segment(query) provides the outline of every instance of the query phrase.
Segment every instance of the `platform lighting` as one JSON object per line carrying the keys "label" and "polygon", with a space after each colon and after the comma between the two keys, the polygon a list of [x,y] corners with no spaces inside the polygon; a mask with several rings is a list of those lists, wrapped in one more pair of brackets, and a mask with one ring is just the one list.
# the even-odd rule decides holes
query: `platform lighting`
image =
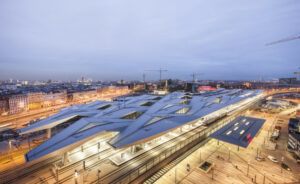
{"label": "platform lighting", "polygon": [[77,178],[78,176],[78,171],[76,169],[74,172],[74,177]]}
{"label": "platform lighting", "polygon": [[249,174],[249,172],[250,160],[248,160],[248,166],[247,173],[247,177]]}

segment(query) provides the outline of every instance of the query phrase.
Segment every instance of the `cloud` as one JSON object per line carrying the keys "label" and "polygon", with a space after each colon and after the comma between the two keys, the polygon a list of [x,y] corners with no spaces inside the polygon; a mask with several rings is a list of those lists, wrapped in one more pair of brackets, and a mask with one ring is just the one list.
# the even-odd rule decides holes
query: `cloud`
{"label": "cloud", "polygon": [[[266,43],[274,41],[300,33],[300,11],[300,2],[291,0],[285,1],[279,1],[267,0],[262,2],[248,1],[200,1],[192,0],[187,2],[179,1],[119,1],[114,0],[104,1],[46,1],[31,0],[24,2],[0,1],[0,79],[15,77],[22,79],[76,79],[82,75],[91,76],[95,79],[140,79],[142,74],[145,69],[165,68],[169,70],[165,77],[172,78],[178,78],[193,72],[204,72],[206,78],[217,79],[255,79],[261,72],[270,78],[275,78],[292,75],[293,69],[298,67],[300,40],[296,40],[276,45],[265,47]],[[150,79],[156,79],[155,75],[149,74]]]}

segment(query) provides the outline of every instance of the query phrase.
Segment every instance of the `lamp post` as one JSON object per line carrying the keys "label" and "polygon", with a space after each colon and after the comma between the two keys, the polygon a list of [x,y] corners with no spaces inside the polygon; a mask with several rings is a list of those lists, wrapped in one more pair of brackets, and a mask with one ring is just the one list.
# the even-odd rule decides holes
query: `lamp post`
{"label": "lamp post", "polygon": [[11,161],[13,159],[12,154],[12,149],[11,151],[12,147],[12,144],[10,139],[9,142],[9,147],[10,157]]}
{"label": "lamp post", "polygon": [[199,150],[199,154],[200,164],[201,162],[201,150]]}
{"label": "lamp post", "polygon": [[98,182],[96,183],[100,184],[100,175],[101,171],[102,170],[98,169]]}
{"label": "lamp post", "polygon": [[284,159],[283,155],[281,158],[281,174],[282,172],[282,166]]}
{"label": "lamp post", "polygon": [[229,162],[230,160],[230,156],[231,148],[229,146]]}
{"label": "lamp post", "polygon": [[212,167],[212,181],[213,179],[214,181],[213,176],[214,169]]}
{"label": "lamp post", "polygon": [[100,146],[101,146],[100,142],[98,142],[98,161],[100,158]]}
{"label": "lamp post", "polygon": [[75,169],[74,174],[75,184],[79,183],[77,182],[78,172],[77,169],[76,171]]}
{"label": "lamp post", "polygon": [[248,162],[247,175],[248,177],[249,175],[249,171],[250,159]]}
{"label": "lamp post", "polygon": [[263,184],[265,184],[265,178],[266,172],[264,171]]}
{"label": "lamp post", "polygon": [[56,164],[54,164],[55,168],[55,171],[56,175],[55,173],[56,178],[57,183],[58,181],[58,168]]}
{"label": "lamp post", "polygon": [[175,179],[174,177],[175,181],[175,184],[177,183],[177,168],[175,168]]}
{"label": "lamp post", "polygon": [[83,160],[83,170],[86,170],[85,160]]}

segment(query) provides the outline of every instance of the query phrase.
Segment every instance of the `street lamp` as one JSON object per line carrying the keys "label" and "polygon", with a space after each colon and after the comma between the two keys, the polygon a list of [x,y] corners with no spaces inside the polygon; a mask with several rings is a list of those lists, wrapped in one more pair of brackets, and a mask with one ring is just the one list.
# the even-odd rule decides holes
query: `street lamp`
{"label": "street lamp", "polygon": [[265,184],[265,178],[266,172],[264,171],[263,184]]}
{"label": "street lamp", "polygon": [[282,172],[282,166],[284,159],[284,157],[282,155],[281,162],[281,174]]}
{"label": "street lamp", "polygon": [[214,163],[212,163],[212,169],[211,167],[212,173],[212,180],[214,180],[213,176],[214,172]]}
{"label": "street lamp", "polygon": [[74,174],[75,184],[79,183],[77,182],[78,172],[77,169],[76,171],[75,169]]}
{"label": "street lamp", "polygon": [[58,168],[57,164],[54,164],[55,168],[55,172],[57,172],[55,174],[57,183],[58,181]]}
{"label": "street lamp", "polygon": [[201,164],[201,150],[199,150],[199,154],[200,162]]}
{"label": "street lamp", "polygon": [[229,162],[230,160],[230,156],[231,148],[229,146]]}
{"label": "street lamp", "polygon": [[98,161],[100,158],[100,146],[101,146],[100,142],[98,142]]}
{"label": "street lamp", "polygon": [[250,161],[249,159],[248,163],[247,176],[249,176],[249,169]]}
{"label": "street lamp", "polygon": [[100,184],[100,175],[101,171],[102,170],[98,169],[98,182],[96,183]]}
{"label": "street lamp", "polygon": [[177,183],[177,168],[175,168],[175,179],[174,177],[175,181],[175,184]]}
{"label": "street lamp", "polygon": [[12,147],[12,144],[10,139],[9,141],[9,149],[11,160],[13,159],[12,154],[12,149],[11,151]]}

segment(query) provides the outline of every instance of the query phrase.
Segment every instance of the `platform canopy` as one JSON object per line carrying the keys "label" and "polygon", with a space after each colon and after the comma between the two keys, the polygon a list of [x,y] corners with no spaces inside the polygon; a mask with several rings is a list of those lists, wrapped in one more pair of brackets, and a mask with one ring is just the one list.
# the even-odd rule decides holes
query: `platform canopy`
{"label": "platform canopy", "polygon": [[19,130],[19,134],[28,134],[36,131],[40,131],[53,128],[62,125],[66,122],[73,120],[69,125],[35,148],[26,154],[26,161],[30,161],[51,154],[58,154],[66,150],[72,150],[74,147],[84,143],[98,135],[107,132],[118,132],[115,136],[106,142],[114,148],[128,147],[134,144],[139,144],[158,137],[167,132],[191,122],[197,121],[203,117],[217,111],[219,112],[214,116],[220,116],[230,111],[230,107],[237,103],[250,98],[255,98],[263,91],[259,90],[248,90],[234,89],[232,90],[220,89],[214,91],[201,94],[191,94],[180,92],[174,92],[165,96],[156,96],[147,94],[139,96],[132,96],[118,99],[115,101],[96,101],[89,104],[84,104],[73,106],[63,109],[57,114],[43,120],[39,121],[34,124]]}
{"label": "platform canopy", "polygon": [[210,137],[239,146],[246,148],[251,142],[264,123],[265,121],[264,119],[260,119],[242,116],[240,116],[235,119],[212,134],[211,135]]}

